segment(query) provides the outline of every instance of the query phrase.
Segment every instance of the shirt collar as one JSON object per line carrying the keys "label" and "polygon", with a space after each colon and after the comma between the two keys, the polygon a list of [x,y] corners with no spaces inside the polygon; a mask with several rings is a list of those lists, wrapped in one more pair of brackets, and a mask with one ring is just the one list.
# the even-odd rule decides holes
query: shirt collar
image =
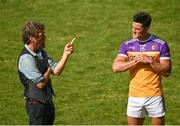
{"label": "shirt collar", "polygon": [[137,39],[140,43],[145,43],[150,40],[153,36],[151,33],[150,35],[146,40],[142,41],[141,41]]}
{"label": "shirt collar", "polygon": [[37,56],[37,53],[33,52],[28,46],[29,45],[25,44],[25,48],[34,56]]}

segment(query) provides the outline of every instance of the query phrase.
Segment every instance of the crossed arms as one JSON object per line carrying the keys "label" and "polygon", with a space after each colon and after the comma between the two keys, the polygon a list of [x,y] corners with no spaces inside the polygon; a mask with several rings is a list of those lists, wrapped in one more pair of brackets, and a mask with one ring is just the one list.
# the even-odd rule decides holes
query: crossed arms
{"label": "crossed arms", "polygon": [[139,64],[145,64],[150,65],[152,69],[156,71],[158,73],[164,76],[169,76],[171,72],[171,60],[169,59],[161,59],[160,62],[158,62],[144,54],[139,54],[139,55],[134,58],[134,59],[129,61],[128,58],[121,56],[117,56],[114,61],[112,67],[113,72],[122,72],[126,71]]}

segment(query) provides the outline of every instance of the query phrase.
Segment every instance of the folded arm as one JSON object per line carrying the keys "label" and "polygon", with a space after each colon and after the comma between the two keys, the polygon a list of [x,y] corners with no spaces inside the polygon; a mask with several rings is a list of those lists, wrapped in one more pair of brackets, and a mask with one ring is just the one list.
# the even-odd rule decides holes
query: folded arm
{"label": "folded arm", "polygon": [[169,76],[171,72],[171,70],[172,64],[170,59],[161,59],[159,62],[151,58],[144,54],[142,54],[138,55],[135,59],[137,62],[141,62],[141,63],[150,65],[152,68],[154,70],[158,73],[164,76]]}
{"label": "folded arm", "polygon": [[45,87],[50,77],[51,72],[52,72],[50,67],[48,67],[48,70],[43,74],[44,80],[36,84],[37,87],[41,89]]}
{"label": "folded arm", "polygon": [[139,63],[135,60],[133,60],[129,61],[126,57],[121,56],[117,56],[114,61],[112,67],[113,72],[116,72],[114,73],[119,72],[123,72],[128,70],[137,65]]}

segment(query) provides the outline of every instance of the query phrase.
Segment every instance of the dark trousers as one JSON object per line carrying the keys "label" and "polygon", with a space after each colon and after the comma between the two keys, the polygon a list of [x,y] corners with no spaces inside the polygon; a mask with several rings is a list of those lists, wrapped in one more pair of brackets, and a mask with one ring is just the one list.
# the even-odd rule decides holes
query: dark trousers
{"label": "dark trousers", "polygon": [[53,102],[44,104],[34,100],[27,100],[26,103],[26,109],[29,119],[29,125],[53,125],[53,123],[55,119],[55,108]]}

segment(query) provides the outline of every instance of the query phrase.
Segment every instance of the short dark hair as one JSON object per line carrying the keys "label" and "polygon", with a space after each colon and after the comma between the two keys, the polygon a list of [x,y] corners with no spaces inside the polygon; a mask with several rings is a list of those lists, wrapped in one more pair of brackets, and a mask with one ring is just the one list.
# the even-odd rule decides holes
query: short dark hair
{"label": "short dark hair", "polygon": [[37,22],[31,21],[29,21],[25,23],[22,29],[22,37],[24,44],[27,44],[28,45],[30,41],[30,37],[33,36],[33,37],[37,37],[40,32],[44,32],[44,28],[45,28],[44,24]]}
{"label": "short dark hair", "polygon": [[151,21],[152,19],[150,14],[146,12],[140,12],[136,14],[133,16],[133,21],[139,23],[141,23],[143,27],[150,27],[151,23]]}

